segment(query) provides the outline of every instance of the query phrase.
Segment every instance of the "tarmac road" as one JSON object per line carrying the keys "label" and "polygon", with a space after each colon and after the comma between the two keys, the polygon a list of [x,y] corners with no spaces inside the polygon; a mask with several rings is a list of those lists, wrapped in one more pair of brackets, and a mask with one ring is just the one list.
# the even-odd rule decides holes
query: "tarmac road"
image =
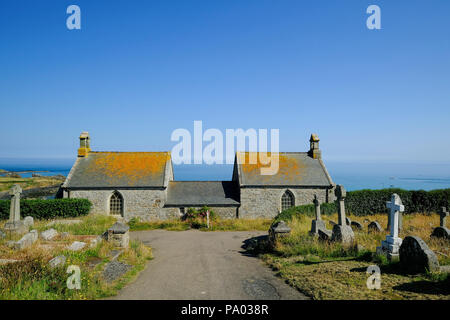
{"label": "tarmac road", "polygon": [[275,276],[274,272],[255,257],[247,255],[241,247],[246,239],[267,234],[266,232],[251,232],[247,231],[233,232],[204,232],[196,230],[179,231],[152,230],[148,231],[131,232],[131,239],[138,239],[153,248],[154,259],[148,262],[147,266],[133,283],[127,285],[113,299],[147,299],[208,300],[212,299],[219,300],[263,300],[267,299],[272,300],[303,300],[308,298],[295,289],[286,284],[283,280]]}

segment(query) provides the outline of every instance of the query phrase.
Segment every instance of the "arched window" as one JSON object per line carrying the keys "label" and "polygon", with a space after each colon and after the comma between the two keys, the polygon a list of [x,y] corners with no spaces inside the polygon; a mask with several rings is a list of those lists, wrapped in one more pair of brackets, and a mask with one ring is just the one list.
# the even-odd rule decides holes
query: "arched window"
{"label": "arched window", "polygon": [[123,215],[123,198],[119,192],[115,191],[114,192],[110,198],[110,214],[113,215]]}
{"label": "arched window", "polygon": [[282,195],[281,202],[282,211],[294,206],[295,201],[294,200],[294,196],[289,190],[285,190],[287,191]]}

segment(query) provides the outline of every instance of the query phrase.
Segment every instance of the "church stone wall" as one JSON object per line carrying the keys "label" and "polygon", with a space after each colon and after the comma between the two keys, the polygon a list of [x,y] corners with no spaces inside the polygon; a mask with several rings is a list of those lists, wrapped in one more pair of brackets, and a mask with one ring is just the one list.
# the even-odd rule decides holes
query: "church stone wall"
{"label": "church stone wall", "polygon": [[[232,219],[237,217],[237,215],[238,207],[219,207],[209,206],[214,213],[219,217],[222,219]],[[200,207],[192,207],[197,210],[200,209],[202,208]],[[191,207],[187,207],[186,209],[185,207],[185,212],[187,212],[187,210]]]}
{"label": "church stone wall", "polygon": [[286,190],[290,190],[293,194],[295,198],[295,206],[313,203],[315,193],[321,203],[330,202],[334,201],[334,195],[332,194],[332,190],[323,188],[272,188],[266,187],[268,188],[240,188],[240,201],[241,205],[239,209],[239,218],[273,218],[281,212],[281,198]]}
{"label": "church stone wall", "polygon": [[[124,218],[128,220],[134,217],[138,217],[142,221],[163,220],[180,217],[180,213],[178,208],[162,208],[166,198],[166,190],[144,190],[140,189],[130,190],[115,189],[122,195],[124,202],[124,209],[123,207]],[[114,190],[71,190],[68,196],[71,198],[84,198],[90,200],[93,205],[90,213],[99,214],[109,214],[109,200]]]}

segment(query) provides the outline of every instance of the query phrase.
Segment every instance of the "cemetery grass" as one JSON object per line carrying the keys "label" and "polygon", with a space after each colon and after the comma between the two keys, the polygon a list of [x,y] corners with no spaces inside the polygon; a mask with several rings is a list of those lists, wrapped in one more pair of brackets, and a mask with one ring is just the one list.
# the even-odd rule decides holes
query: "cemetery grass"
{"label": "cemetery grass", "polygon": [[161,229],[172,231],[183,231],[193,229],[197,229],[201,231],[267,231],[270,227],[272,220],[270,219],[222,219],[218,218],[210,222],[210,228],[208,228],[205,219],[197,219],[190,221],[183,221],[180,219],[176,219],[163,221],[141,222],[135,219],[131,219],[129,222],[130,227],[130,231],[152,230]]}
{"label": "cemetery grass", "polygon": [[[376,248],[386,236],[387,232],[367,234],[367,226],[370,221],[376,220],[385,228],[387,224],[387,215],[376,215],[368,217],[361,217],[349,216],[350,219],[360,222],[365,228],[360,231],[355,231],[356,240],[358,245],[365,248],[344,248],[341,244],[321,242],[308,235],[312,218],[302,214],[287,222],[292,230],[290,235],[279,242],[273,251],[269,252],[263,245],[258,247],[261,258],[292,286],[314,299],[344,299],[348,300],[373,299],[450,299],[450,274],[427,274],[407,275],[402,272],[398,263],[390,263],[383,257],[374,255]],[[427,244],[437,255],[440,265],[450,265],[450,250],[448,240],[434,240],[429,237],[434,227],[439,225],[439,215],[412,214],[403,216],[403,230],[399,236],[403,238],[408,235],[416,235],[423,239]],[[368,266],[376,264],[381,267],[381,290],[369,290],[365,284],[369,275],[366,272]],[[327,228],[332,229],[328,221],[337,221],[337,214],[322,217],[327,222]]]}
{"label": "cemetery grass", "polygon": [[[0,266],[0,300],[32,300],[36,299],[51,300],[86,300],[97,299],[115,295],[124,285],[135,279],[138,273],[145,268],[146,262],[152,258],[152,249],[137,241],[130,241],[130,247],[124,250],[117,260],[132,266],[130,270],[115,281],[108,283],[102,276],[104,268],[112,258],[111,250],[114,249],[110,243],[103,241],[91,248],[86,245],[86,249],[76,252],[65,249],[72,241],[83,241],[87,243],[98,236],[90,234],[81,235],[82,230],[90,230],[80,225],[63,226],[64,228],[69,227],[72,233],[69,237],[62,239],[58,237],[53,241],[45,241],[40,239],[29,248],[17,251],[11,249],[6,246],[6,239],[0,241],[0,258],[5,259],[14,259],[19,261]],[[69,276],[66,272],[69,265],[76,265],[80,267],[81,273],[81,290],[68,290],[66,283]],[[67,259],[64,265],[51,269],[48,264],[49,259],[59,255],[65,255]],[[95,218],[87,216],[85,222],[95,223]],[[103,227],[115,221],[110,221],[97,229],[104,231]],[[38,228],[42,228],[43,222],[37,221]],[[100,223],[105,223],[99,216]],[[51,227],[57,228],[57,225]]]}
{"label": "cemetery grass", "polygon": [[46,176],[44,177],[20,178],[4,177],[0,177],[0,192],[9,190],[14,184],[19,184],[22,189],[38,188],[52,186],[57,185],[63,182],[63,179],[56,177]]}

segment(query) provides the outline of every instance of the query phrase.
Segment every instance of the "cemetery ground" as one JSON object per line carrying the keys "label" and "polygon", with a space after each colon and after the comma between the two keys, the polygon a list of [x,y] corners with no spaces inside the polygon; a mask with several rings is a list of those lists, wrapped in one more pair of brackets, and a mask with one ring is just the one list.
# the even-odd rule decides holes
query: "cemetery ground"
{"label": "cemetery ground", "polygon": [[[111,242],[95,240],[117,220],[111,216],[89,215],[82,217],[78,217],[79,223],[57,223],[50,226],[58,231],[58,235],[53,239],[47,241],[40,238],[29,247],[21,250],[14,250],[7,246],[7,238],[0,240],[0,269],[0,300],[16,299],[20,300],[41,299],[45,300],[54,299],[76,300],[85,299],[96,299],[114,295],[127,283],[133,279],[145,267],[146,263],[152,256],[151,249],[138,241],[131,241],[129,247],[118,250]],[[81,275],[81,290],[67,289],[67,280],[70,274],[66,273],[68,265],[75,265],[80,267]],[[126,266],[126,269],[118,274],[113,270],[111,275],[105,276],[105,270],[112,261],[117,261],[116,266]],[[34,222],[33,229],[41,232],[50,228],[47,220],[39,220]],[[67,246],[75,241],[83,242],[90,244],[78,251],[70,251]],[[50,267],[49,260],[62,255],[66,256],[66,261],[55,267]],[[58,221],[69,222],[74,220],[70,219],[58,219]],[[12,240],[18,240],[21,236],[13,236]],[[0,221],[0,228],[4,225]]]}
{"label": "cemetery ground", "polygon": [[[389,263],[386,258],[375,254],[376,248],[385,239],[388,232],[368,233],[367,228],[369,221],[378,221],[384,228],[387,224],[387,214],[366,216],[348,216],[353,221],[357,221],[362,224],[363,230],[354,230],[357,247],[344,248],[341,244],[322,241],[309,235],[313,217],[306,215],[294,215],[291,220],[286,221],[292,231],[287,237],[280,239],[273,250],[267,250],[265,240],[260,240],[256,246],[251,247],[277,274],[292,286],[313,299],[340,299],[351,300],[362,299],[366,300],[381,299],[397,300],[404,299],[450,299],[450,273],[405,274],[400,268],[400,263]],[[450,253],[449,240],[430,238],[431,231],[439,224],[439,216],[435,214],[404,214],[403,219],[403,229],[400,233],[401,238],[411,235],[416,235],[423,239],[429,247],[437,255],[440,265],[450,265]],[[368,265],[378,265],[381,270],[381,290],[371,290],[367,288],[366,282],[369,276],[366,272]],[[337,222],[337,214],[322,216],[328,228],[332,227],[330,221]]]}

